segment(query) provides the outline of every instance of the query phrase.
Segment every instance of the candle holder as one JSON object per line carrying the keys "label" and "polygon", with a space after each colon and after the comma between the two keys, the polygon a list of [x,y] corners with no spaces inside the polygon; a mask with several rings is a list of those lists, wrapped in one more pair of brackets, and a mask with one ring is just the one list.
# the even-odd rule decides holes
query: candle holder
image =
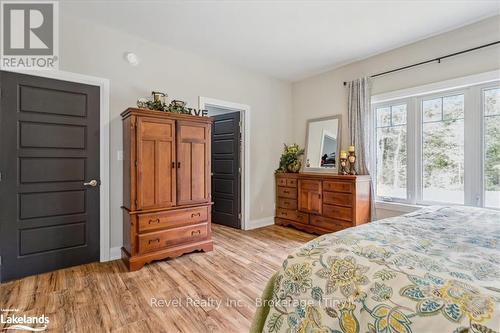
{"label": "candle holder", "polygon": [[354,175],[358,174],[357,173],[355,169],[355,166],[356,156],[354,151],[350,151],[349,154],[348,159],[350,166],[349,174]]}
{"label": "candle holder", "polygon": [[347,154],[345,151],[341,151],[339,161],[340,159],[340,173],[343,175],[347,175],[349,174],[348,169],[348,161]]}

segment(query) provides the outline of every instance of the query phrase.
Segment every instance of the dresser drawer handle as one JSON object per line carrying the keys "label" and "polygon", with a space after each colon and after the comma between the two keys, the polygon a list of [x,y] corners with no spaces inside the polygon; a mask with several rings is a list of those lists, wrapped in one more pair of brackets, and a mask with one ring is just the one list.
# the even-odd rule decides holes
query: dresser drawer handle
{"label": "dresser drawer handle", "polygon": [[289,202],[284,202],[284,205],[289,205]]}
{"label": "dresser drawer handle", "polygon": [[154,239],[152,239],[148,241],[148,244],[157,243],[161,242],[160,241],[160,239],[158,238]]}
{"label": "dresser drawer handle", "polygon": [[193,213],[191,214],[191,218],[197,217],[195,216],[201,217],[201,213],[199,212],[197,213]]}
{"label": "dresser drawer handle", "polygon": [[196,230],[191,232],[191,236],[197,235],[201,235],[201,230]]}
{"label": "dresser drawer handle", "polygon": [[152,225],[150,224],[158,224],[160,223],[160,219],[158,218],[156,219],[150,219],[148,223],[148,224]]}
{"label": "dresser drawer handle", "polygon": [[284,190],[283,193],[287,194],[291,193],[287,190]]}
{"label": "dresser drawer handle", "polygon": [[282,212],[282,215],[287,216],[287,212]]}

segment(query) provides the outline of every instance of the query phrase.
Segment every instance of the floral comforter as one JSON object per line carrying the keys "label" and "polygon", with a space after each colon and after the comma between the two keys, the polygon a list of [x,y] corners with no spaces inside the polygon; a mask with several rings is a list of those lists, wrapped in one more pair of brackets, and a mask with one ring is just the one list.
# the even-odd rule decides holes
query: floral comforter
{"label": "floral comforter", "polygon": [[262,318],[259,330],[267,332],[328,332],[332,333],[379,332],[387,333],[400,332],[455,332],[500,332],[500,211],[466,207],[428,207],[413,213],[322,236],[306,244],[290,255],[275,276],[268,297],[263,301],[268,313]]}

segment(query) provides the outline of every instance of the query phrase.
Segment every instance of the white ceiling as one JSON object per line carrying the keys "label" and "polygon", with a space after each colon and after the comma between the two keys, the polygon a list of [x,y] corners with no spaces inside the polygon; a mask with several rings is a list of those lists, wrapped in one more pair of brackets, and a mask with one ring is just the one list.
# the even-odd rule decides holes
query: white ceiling
{"label": "white ceiling", "polygon": [[422,39],[500,13],[500,1],[421,1],[415,0],[381,1],[239,1],[64,1],[61,6],[62,15],[70,14],[124,31],[166,45],[215,58],[279,78],[293,81]]}

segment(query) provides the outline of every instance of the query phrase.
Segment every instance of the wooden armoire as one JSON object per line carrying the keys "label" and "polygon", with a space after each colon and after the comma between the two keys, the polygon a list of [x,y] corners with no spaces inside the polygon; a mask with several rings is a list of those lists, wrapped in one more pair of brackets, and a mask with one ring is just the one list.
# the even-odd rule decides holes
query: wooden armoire
{"label": "wooden armoire", "polygon": [[214,248],[211,236],[211,164],[210,160],[211,118],[133,108],[129,108],[122,113],[124,161],[123,174],[123,239],[122,258],[131,271],[139,269],[151,261],[177,256],[198,250],[210,251]]}

